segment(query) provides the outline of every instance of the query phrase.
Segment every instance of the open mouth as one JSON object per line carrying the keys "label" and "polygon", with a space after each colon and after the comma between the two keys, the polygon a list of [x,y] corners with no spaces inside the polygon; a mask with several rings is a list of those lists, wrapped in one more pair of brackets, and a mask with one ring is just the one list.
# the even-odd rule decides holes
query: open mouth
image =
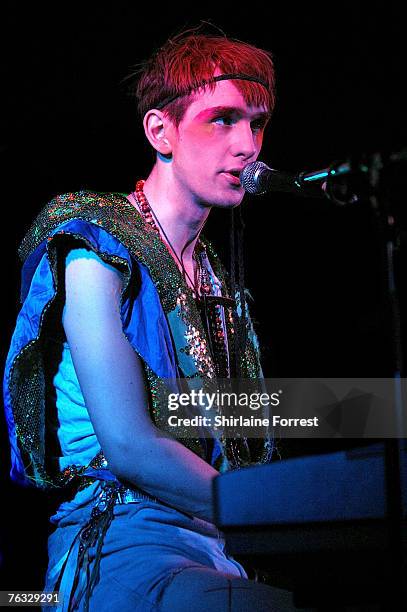
{"label": "open mouth", "polygon": [[239,181],[240,171],[238,170],[231,170],[229,171],[224,171],[223,173],[232,183],[241,185],[240,184],[240,179]]}

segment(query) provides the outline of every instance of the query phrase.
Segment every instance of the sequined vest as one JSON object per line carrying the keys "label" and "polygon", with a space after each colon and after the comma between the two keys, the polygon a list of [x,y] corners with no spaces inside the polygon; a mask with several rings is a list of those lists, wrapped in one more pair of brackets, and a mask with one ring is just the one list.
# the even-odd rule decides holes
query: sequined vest
{"label": "sequined vest", "polygon": [[[67,475],[50,473],[46,465],[45,387],[46,357],[40,335],[58,289],[58,254],[62,244],[72,239],[79,240],[92,249],[104,260],[121,268],[124,277],[122,302],[132,282],[131,263],[128,256],[146,268],[156,290],[172,337],[174,372],[188,380],[201,380],[203,385],[212,383],[216,376],[216,365],[209,349],[210,340],[191,292],[164,244],[133,207],[124,195],[115,193],[100,194],[83,191],[58,196],[45,206],[26,235],[19,249],[19,254],[26,267],[34,269],[42,253],[46,251],[54,282],[54,289],[43,309],[37,332],[31,340],[25,344],[15,340],[9,355],[5,379],[5,401],[12,451],[15,480],[21,480],[22,469],[26,478],[38,486],[63,486],[71,479],[82,474],[88,466],[83,466]],[[229,469],[271,460],[272,443],[267,434],[264,439],[246,440],[219,439],[222,449],[214,468],[227,464]],[[251,379],[261,377],[257,340],[249,318],[245,345],[239,356],[241,377]],[[150,415],[156,426],[164,430],[168,427],[157,402],[162,372],[157,372],[147,355],[143,361],[150,391]],[[67,224],[72,221],[85,222],[87,227],[102,228],[122,247],[107,253],[88,241],[81,232],[73,233]],[[225,271],[211,245],[203,240],[212,267],[223,288],[224,294],[228,297]],[[201,438],[189,436],[178,440],[204,459],[208,460]],[[234,333],[231,312],[226,312],[227,335],[230,340]],[[234,343],[229,342],[230,355],[233,360]],[[22,285],[22,300],[29,289]],[[101,458],[97,457],[93,464],[96,470]],[[30,270],[26,271],[26,286],[30,278]],[[162,350],[170,350],[168,341]]]}

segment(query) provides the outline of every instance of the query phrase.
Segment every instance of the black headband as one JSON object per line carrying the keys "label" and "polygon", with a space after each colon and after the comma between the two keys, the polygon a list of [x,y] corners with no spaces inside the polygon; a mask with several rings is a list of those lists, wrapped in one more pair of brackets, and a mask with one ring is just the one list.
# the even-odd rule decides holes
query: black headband
{"label": "black headband", "polygon": [[255,82],[259,83],[269,90],[268,84],[262,79],[257,77],[239,73],[231,73],[229,74],[223,74],[201,82],[201,84],[197,87],[192,88],[187,91],[183,93],[178,93],[174,95],[170,96],[166,98],[162,101],[155,105],[155,108],[160,110],[161,109],[179,97],[190,94],[194,89],[198,89],[210,83],[224,80],[237,79]]}

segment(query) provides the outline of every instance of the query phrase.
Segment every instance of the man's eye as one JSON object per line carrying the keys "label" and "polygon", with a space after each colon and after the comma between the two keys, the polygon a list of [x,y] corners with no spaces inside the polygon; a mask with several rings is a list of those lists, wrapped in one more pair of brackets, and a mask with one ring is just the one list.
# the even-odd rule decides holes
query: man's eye
{"label": "man's eye", "polygon": [[251,123],[251,128],[253,132],[258,132],[263,130],[265,126],[264,122],[262,121],[256,121]]}
{"label": "man's eye", "polygon": [[228,126],[232,125],[233,121],[234,120],[230,117],[226,116],[218,116],[220,117],[215,117],[213,120],[213,122],[220,124],[218,125],[223,125]]}

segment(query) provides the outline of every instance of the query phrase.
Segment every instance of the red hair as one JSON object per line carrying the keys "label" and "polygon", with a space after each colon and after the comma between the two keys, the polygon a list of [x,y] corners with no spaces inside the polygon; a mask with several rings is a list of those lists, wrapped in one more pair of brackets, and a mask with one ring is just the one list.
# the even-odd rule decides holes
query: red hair
{"label": "red hair", "polygon": [[138,109],[142,118],[149,109],[156,108],[164,99],[179,96],[162,108],[163,112],[178,126],[198,89],[203,87],[213,91],[217,83],[211,82],[203,86],[202,82],[212,78],[217,67],[222,74],[237,73],[257,78],[266,84],[238,79],[232,80],[248,105],[265,106],[271,113],[275,103],[275,73],[271,54],[248,43],[218,35],[193,34],[189,31],[170,39],[148,60],[141,67],[135,93],[138,103]]}

